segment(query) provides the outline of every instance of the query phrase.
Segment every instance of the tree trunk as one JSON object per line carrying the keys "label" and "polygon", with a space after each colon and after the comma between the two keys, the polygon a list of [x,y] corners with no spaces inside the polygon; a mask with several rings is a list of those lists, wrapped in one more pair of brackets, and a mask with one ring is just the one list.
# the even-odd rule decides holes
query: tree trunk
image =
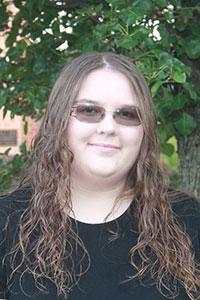
{"label": "tree trunk", "polygon": [[178,144],[178,151],[180,162],[180,183],[179,185],[181,189],[187,192],[192,192],[196,197],[200,198],[200,106],[198,109],[197,107],[196,111],[192,113],[197,123],[197,126],[190,136],[178,136],[177,140]]}

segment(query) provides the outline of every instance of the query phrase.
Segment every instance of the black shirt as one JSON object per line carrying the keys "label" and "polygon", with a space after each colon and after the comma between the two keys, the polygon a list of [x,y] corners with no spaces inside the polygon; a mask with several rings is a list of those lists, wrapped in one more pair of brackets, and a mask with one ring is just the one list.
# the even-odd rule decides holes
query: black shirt
{"label": "black shirt", "polygon": [[[124,282],[133,272],[132,268],[128,262],[128,252],[137,242],[138,235],[135,229],[135,225],[129,215],[128,210],[124,214],[115,220],[102,224],[89,224],[78,222],[78,233],[90,255],[91,262],[89,270],[81,278],[78,285],[72,291],[69,295],[69,300],[167,300],[157,289],[155,285],[147,285],[143,286],[139,280]],[[0,261],[12,246],[17,237],[19,220],[21,214],[28,204],[31,196],[30,189],[22,189],[0,199]],[[8,261],[5,265],[0,265],[0,298],[11,300],[57,300],[55,299],[64,300],[62,296],[58,297],[56,289],[53,283],[46,281],[48,288],[48,293],[43,293],[38,290],[31,275],[25,274],[21,279],[20,285],[20,273],[15,274],[14,281],[11,290],[7,290],[6,283],[6,279],[9,275],[10,270]],[[185,227],[191,238],[195,252],[197,261],[200,261],[200,205],[195,200],[188,198],[184,198],[174,203],[172,207],[178,218]],[[179,300],[184,300],[189,299],[183,288],[180,287],[179,295],[174,299]],[[117,239],[112,239],[111,231],[116,232],[118,228],[119,236]],[[7,228],[7,235],[4,229],[6,221],[9,215],[9,225]]]}

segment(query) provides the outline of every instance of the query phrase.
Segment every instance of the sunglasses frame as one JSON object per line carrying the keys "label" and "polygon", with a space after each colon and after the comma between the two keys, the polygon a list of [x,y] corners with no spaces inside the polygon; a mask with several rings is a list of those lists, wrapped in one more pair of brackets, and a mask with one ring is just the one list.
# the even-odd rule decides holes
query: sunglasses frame
{"label": "sunglasses frame", "polygon": [[[138,119],[140,122],[137,124],[126,124],[123,122],[119,122],[117,117],[117,113],[119,113],[121,109],[126,108],[126,106],[123,106],[113,111],[114,110],[106,110],[103,106],[95,104],[87,104],[82,103],[72,106],[72,108],[70,114],[70,116],[74,117],[79,121],[85,123],[99,123],[104,119],[106,112],[112,112],[113,114],[113,118],[116,122],[118,124],[126,126],[137,126],[141,125],[142,121],[141,120],[139,109],[137,106],[131,106],[131,108],[135,109],[136,113],[137,113]],[[92,107],[92,106],[100,108],[102,111],[100,119],[93,122],[88,121],[88,122],[84,120],[80,120],[77,116],[77,109],[79,106]]]}

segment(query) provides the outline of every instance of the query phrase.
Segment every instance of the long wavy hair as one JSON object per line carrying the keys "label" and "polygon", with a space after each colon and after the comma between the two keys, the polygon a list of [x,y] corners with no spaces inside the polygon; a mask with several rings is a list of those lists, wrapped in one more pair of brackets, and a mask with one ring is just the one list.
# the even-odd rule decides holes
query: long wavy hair
{"label": "long wavy hair", "polygon": [[[23,213],[20,220],[19,237],[17,243],[10,253],[12,269],[11,279],[21,266],[25,266],[25,271],[32,274],[39,289],[45,289],[42,278],[50,279],[56,285],[58,295],[62,295],[67,298],[70,291],[87,270],[90,263],[89,253],[77,233],[76,226],[73,225],[69,214],[72,210],[70,180],[70,167],[73,159],[73,155],[68,146],[66,133],[72,107],[85,76],[94,70],[106,67],[124,74],[130,81],[136,94],[144,131],[144,135],[137,160],[129,172],[124,189],[118,197],[118,201],[122,201],[124,197],[131,196],[133,200],[131,209],[132,217],[136,221],[139,235],[137,244],[127,253],[127,257],[134,270],[133,275],[130,279],[138,278],[143,279],[148,273],[154,279],[160,292],[169,298],[176,295],[178,282],[184,287],[189,298],[193,300],[197,298],[200,277],[198,268],[195,262],[190,239],[176,219],[172,210],[171,199],[168,189],[168,177],[160,162],[160,152],[157,134],[155,114],[148,87],[142,75],[128,58],[112,53],[104,53],[92,52],[81,56],[66,64],[60,73],[51,93],[43,120],[35,140],[29,169],[23,181],[21,186],[31,186],[32,196],[29,206]],[[139,255],[140,263],[134,258]],[[16,265],[17,257],[22,260]],[[76,254],[79,260],[75,262]]]}

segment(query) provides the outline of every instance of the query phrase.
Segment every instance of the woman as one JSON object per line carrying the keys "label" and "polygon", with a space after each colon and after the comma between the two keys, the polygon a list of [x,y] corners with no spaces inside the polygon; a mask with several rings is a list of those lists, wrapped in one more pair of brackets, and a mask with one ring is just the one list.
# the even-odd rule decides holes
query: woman
{"label": "woman", "polygon": [[148,88],[142,76],[133,64],[125,57],[111,53],[95,53],[82,55],[66,65],[61,72],[51,93],[45,115],[36,138],[30,167],[19,189],[1,199],[1,253],[2,267],[0,273],[1,298],[9,300],[37,299],[102,300],[159,300],[171,298],[178,300],[199,299],[199,284],[200,276],[197,264],[199,259],[200,207],[196,201],[188,197],[169,190],[167,177],[159,162],[159,148],[156,132],[156,122]]}

